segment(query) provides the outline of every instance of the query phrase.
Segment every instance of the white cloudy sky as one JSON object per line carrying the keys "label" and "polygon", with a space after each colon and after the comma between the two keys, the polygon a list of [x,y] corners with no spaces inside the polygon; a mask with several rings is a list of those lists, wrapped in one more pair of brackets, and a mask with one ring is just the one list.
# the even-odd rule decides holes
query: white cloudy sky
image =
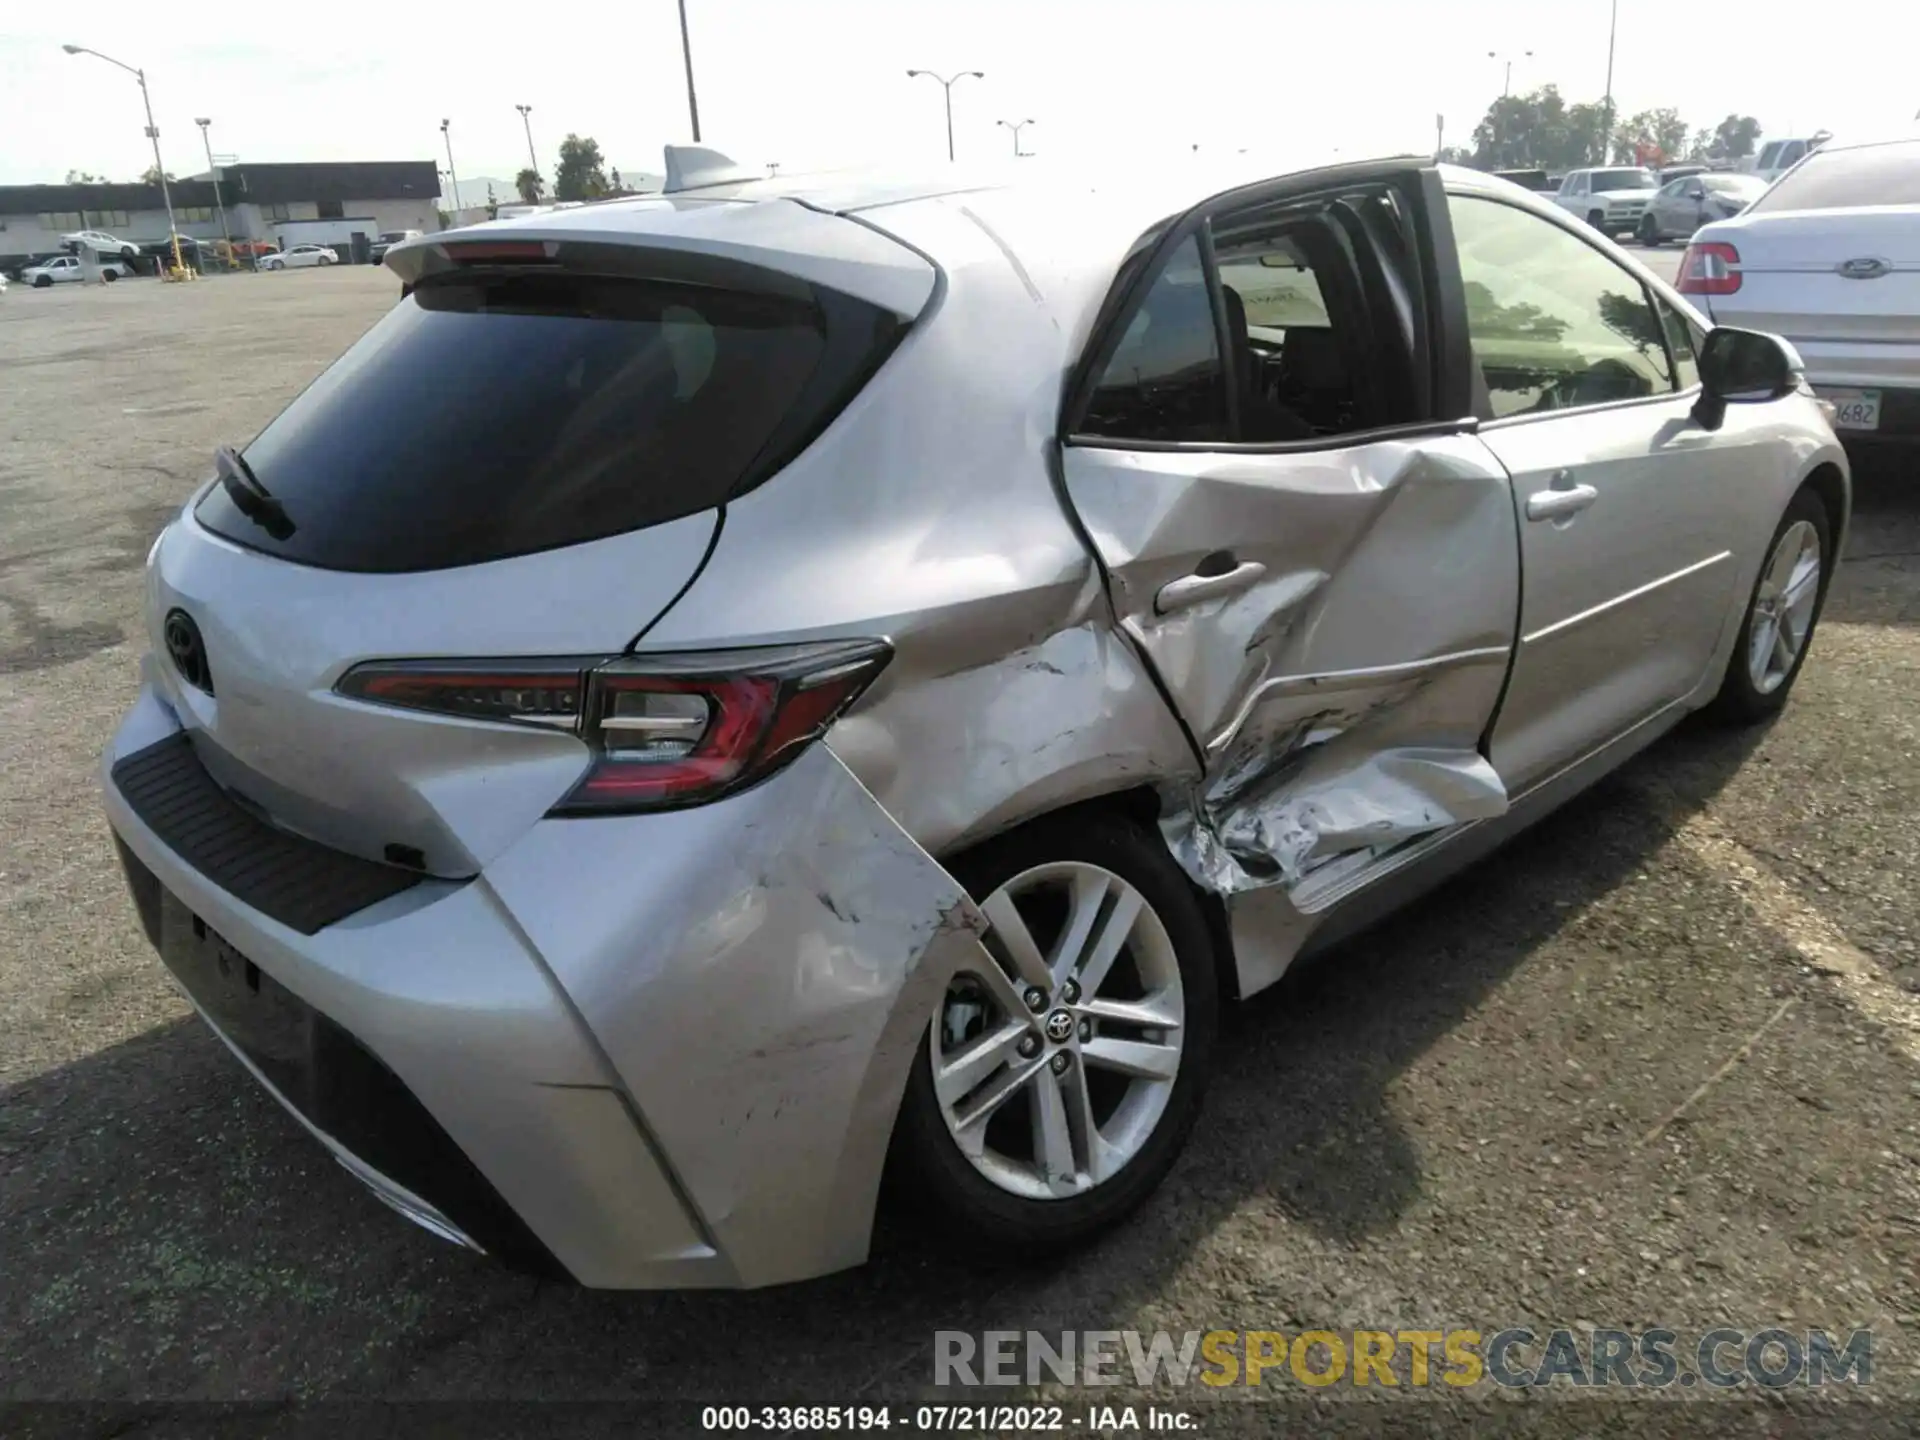
{"label": "white cloudy sky", "polygon": [[[1535,52],[1515,61],[1515,89],[1555,81],[1570,98],[1599,98],[1605,86],[1608,0],[831,0],[688,0],[705,140],[743,160],[805,166],[945,155],[940,86],[905,69],[984,70],[953,91],[960,158],[1005,154],[1011,138],[994,120],[1035,118],[1027,146],[1056,157],[1091,150],[1147,156],[1157,149],[1326,139],[1350,155],[1431,148],[1436,112],[1446,115],[1449,142],[1463,141],[1501,84],[1501,67],[1486,51]],[[133,79],[89,57],[62,54],[61,41],[90,45],[147,69],[170,171],[202,169],[195,116],[213,117],[215,148],[250,161],[444,158],[438,124],[452,118],[455,162],[461,175],[510,177],[527,159],[516,103],[529,103],[543,172],[565,131],[594,135],[614,165],[657,170],[661,144],[688,139],[675,0],[530,5],[481,0],[455,6],[277,0],[224,7],[94,0],[90,4],[17,6],[0,23],[0,185],[60,180],[70,168],[130,179],[149,163]],[[1672,103],[1698,126],[1736,110],[1757,115],[1768,133],[1915,131],[1920,101],[1920,0],[1852,0],[1838,8],[1620,0],[1615,90],[1622,113]]]}

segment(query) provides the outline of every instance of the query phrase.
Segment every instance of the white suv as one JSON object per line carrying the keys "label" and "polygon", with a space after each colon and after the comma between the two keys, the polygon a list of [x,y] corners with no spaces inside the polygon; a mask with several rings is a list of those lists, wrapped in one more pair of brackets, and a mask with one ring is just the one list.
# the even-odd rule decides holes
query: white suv
{"label": "white suv", "polygon": [[1654,172],[1643,167],[1612,167],[1574,170],[1568,173],[1553,198],[1555,203],[1607,234],[1618,235],[1633,232],[1658,190],[1660,182]]}

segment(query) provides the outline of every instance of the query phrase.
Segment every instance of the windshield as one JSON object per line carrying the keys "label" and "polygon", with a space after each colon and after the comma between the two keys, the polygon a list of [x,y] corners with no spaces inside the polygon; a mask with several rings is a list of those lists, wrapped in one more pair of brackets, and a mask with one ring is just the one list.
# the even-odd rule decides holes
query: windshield
{"label": "windshield", "polygon": [[1920,204],[1920,141],[1904,141],[1853,148],[1817,151],[1750,206],[1749,213]]}
{"label": "windshield", "polygon": [[1705,188],[1715,193],[1742,196],[1753,196],[1765,190],[1765,183],[1754,177],[1743,175],[1719,174],[1699,177]]}
{"label": "windshield", "polygon": [[1591,189],[1595,192],[1606,192],[1657,188],[1657,179],[1649,169],[1621,169],[1617,170],[1598,170],[1591,173]]}

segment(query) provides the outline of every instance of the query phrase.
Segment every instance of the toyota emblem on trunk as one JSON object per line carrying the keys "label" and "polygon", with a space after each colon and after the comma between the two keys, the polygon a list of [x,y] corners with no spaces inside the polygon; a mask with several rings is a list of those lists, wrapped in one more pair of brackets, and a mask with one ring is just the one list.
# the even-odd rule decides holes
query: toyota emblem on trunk
{"label": "toyota emblem on trunk", "polygon": [[178,672],[187,683],[208,694],[213,694],[213,683],[202,636],[196,623],[185,611],[175,608],[166,615],[163,626],[163,640],[170,659]]}
{"label": "toyota emblem on trunk", "polygon": [[1892,267],[1888,261],[1874,257],[1862,257],[1846,260],[1836,267],[1839,274],[1844,278],[1857,279],[1867,279],[1878,278],[1889,272]]}

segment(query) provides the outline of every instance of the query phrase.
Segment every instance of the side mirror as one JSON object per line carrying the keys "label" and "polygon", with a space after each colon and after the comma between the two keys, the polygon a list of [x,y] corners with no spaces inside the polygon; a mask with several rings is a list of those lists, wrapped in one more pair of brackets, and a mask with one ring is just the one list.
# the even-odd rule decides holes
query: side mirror
{"label": "side mirror", "polygon": [[1697,362],[1703,391],[1693,413],[1704,429],[1715,430],[1723,423],[1727,405],[1771,402],[1794,392],[1802,382],[1803,363],[1790,344],[1774,335],[1728,327],[1717,327],[1708,333]]}
{"label": "side mirror", "polygon": [[1686,192],[1687,198],[1695,200],[1703,200],[1706,195],[1704,187],[1696,185],[1690,188]]}

